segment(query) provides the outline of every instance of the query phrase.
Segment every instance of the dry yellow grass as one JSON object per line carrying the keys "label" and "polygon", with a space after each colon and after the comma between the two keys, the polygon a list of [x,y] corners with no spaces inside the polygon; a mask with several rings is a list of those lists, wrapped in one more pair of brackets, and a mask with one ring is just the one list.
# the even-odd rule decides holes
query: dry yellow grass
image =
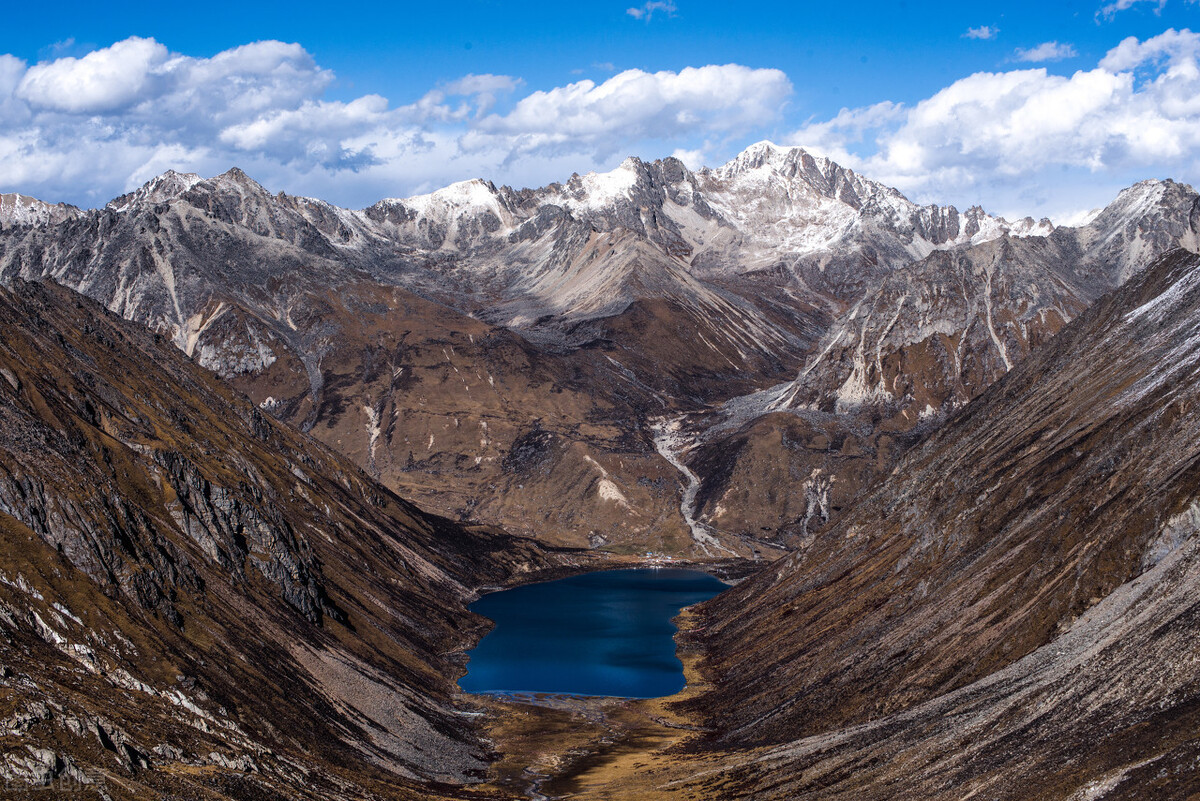
{"label": "dry yellow grass", "polygon": [[[613,801],[720,798],[717,788],[711,793],[689,781],[707,768],[719,768],[724,755],[718,752],[698,753],[685,745],[702,734],[698,721],[682,712],[678,702],[702,696],[709,689],[697,667],[700,655],[682,647],[679,652],[687,682],[683,691],[670,697],[640,700],[600,698],[545,697],[532,704],[487,698],[482,702],[491,714],[487,730],[502,758],[492,766],[490,782],[483,789],[526,795],[531,789],[549,798]],[[694,619],[686,609],[676,620],[683,632],[695,623]]]}

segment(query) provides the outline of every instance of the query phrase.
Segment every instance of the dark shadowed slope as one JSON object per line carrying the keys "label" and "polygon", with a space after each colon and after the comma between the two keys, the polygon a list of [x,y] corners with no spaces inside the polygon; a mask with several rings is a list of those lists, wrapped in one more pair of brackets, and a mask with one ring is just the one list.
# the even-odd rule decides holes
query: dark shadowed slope
{"label": "dark shadowed slope", "polygon": [[809,546],[703,607],[709,672],[719,687],[702,701],[723,746],[771,745],[697,782],[756,798],[1016,798],[1183,797],[1194,790],[1200,756],[1200,669],[1194,646],[1200,623],[1200,256],[1177,250],[1100,301],[899,462],[891,476]]}
{"label": "dark shadowed slope", "polygon": [[526,541],[469,532],[418,510],[376,483],[343,457],[275,422],[158,336],[59,286],[18,282],[0,295],[0,680],[3,684],[0,770],[11,785],[86,777],[115,797],[358,798],[368,791],[399,797],[427,797],[440,782],[460,783],[482,773],[487,749],[467,716],[451,701],[458,665],[450,655],[477,635],[481,621],[464,609],[473,587],[546,566],[546,557]]}

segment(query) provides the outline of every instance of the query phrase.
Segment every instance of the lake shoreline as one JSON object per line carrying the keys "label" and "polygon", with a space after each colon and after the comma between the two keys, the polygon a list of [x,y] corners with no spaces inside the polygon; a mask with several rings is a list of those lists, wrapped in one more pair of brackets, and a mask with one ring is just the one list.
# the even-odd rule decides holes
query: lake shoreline
{"label": "lake shoreline", "polygon": [[542,694],[537,699],[505,700],[491,696],[471,695],[484,707],[484,728],[495,750],[495,760],[481,789],[504,791],[535,799],[588,798],[594,792],[621,789],[628,798],[651,799],[656,797],[656,775],[673,775],[682,766],[677,755],[686,749],[692,753],[707,733],[700,722],[682,709],[682,703],[706,692],[709,686],[697,668],[702,655],[687,636],[699,622],[687,608],[676,617],[676,651],[683,665],[686,683],[680,692],[661,698],[637,699]]}
{"label": "lake shoreline", "polygon": [[496,624],[466,656],[468,672],[458,680],[465,692],[532,696],[545,693],[551,694],[648,699],[672,695],[686,683],[673,637],[678,632],[672,621],[683,608],[705,601],[728,589],[729,585],[705,571],[677,565],[653,565],[591,572],[547,582],[540,582],[482,596],[470,605],[470,610]]}

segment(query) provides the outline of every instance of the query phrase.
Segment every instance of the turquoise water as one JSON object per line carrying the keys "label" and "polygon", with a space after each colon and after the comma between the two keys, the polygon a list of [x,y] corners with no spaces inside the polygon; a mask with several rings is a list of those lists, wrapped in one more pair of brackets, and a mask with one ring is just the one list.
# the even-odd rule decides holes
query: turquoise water
{"label": "turquoise water", "polygon": [[465,692],[533,692],[632,697],[660,697],[680,691],[685,683],[681,664],[675,654],[673,618],[681,608],[710,598],[728,587],[711,575],[693,570],[668,568],[604,571],[520,587],[487,595],[470,605],[472,610],[497,624],[469,654],[468,674],[458,682]]}

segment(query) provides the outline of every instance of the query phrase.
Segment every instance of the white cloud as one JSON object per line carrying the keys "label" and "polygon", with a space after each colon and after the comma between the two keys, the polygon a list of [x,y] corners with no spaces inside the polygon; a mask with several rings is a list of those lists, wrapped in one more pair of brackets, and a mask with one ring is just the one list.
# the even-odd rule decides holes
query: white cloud
{"label": "white cloud", "polygon": [[31,67],[16,88],[16,95],[37,108],[73,113],[93,113],[117,110],[148,94],[156,93],[152,84],[169,56],[167,49],[153,40],[134,37],[79,58],[67,57]]}
{"label": "white cloud", "polygon": [[677,9],[672,0],[650,0],[639,7],[631,7],[626,9],[626,14],[636,19],[641,20],[649,21],[655,13],[660,11],[670,16],[674,16]]}
{"label": "white cloud", "polygon": [[472,98],[476,116],[481,116],[491,110],[497,101],[497,95],[512,93],[523,83],[520,79],[505,75],[483,74],[469,74],[444,86],[443,90],[446,95]]}
{"label": "white cloud", "polygon": [[1029,49],[1019,48],[1015,51],[1014,59],[1018,61],[1037,63],[1067,59],[1076,57],[1078,53],[1071,44],[1061,44],[1056,41],[1048,41]]}
{"label": "white cloud", "polygon": [[[690,165],[728,156],[746,142],[777,134],[793,90],[787,74],[729,63],[656,72],[637,70],[530,91],[513,75],[470,74],[434,87],[407,103],[372,94],[336,101],[324,96],[335,77],[298,44],[256,41],[203,59],[175,54],[154,40],[133,38],[76,58],[58,58],[34,65],[0,53],[0,191],[18,190],[48,199],[98,205],[169,168],[214,175],[236,164],[272,188],[318,196],[347,205],[366,205],[381,197],[409,195],[475,176],[516,185],[538,185],[579,171],[611,168],[628,154],[655,157],[671,152]],[[912,105],[884,101],[811,120],[786,140],[807,146],[926,202],[983,203],[999,213],[1064,213],[1098,205],[1122,186],[1144,177],[1200,178],[1200,34],[1170,30],[1148,39],[1128,38],[1112,48],[1094,68],[1060,76],[1042,68],[980,73],[962,78]]]}
{"label": "white cloud", "polygon": [[299,45],[270,41],[246,44],[203,59],[179,55],[152,39],[134,37],[76,58],[62,57],[31,66],[12,56],[0,54],[0,190],[16,189],[50,199],[99,204],[168,168],[216,174],[235,164],[274,187],[326,197],[349,205],[365,205],[385,195],[408,194],[476,175],[519,184],[546,182],[589,167],[603,168],[631,153],[655,155],[717,139],[743,136],[756,127],[778,121],[792,87],[784,72],[729,64],[651,73],[631,69],[599,82],[588,80],[521,94],[522,80],[509,75],[473,74],[433,87],[413,102],[397,105],[374,93],[348,100],[329,100],[323,96],[335,77]]}
{"label": "white cloud", "polygon": [[483,74],[469,74],[448,84],[444,88],[447,94],[454,95],[474,95],[484,93],[493,94],[497,92],[509,92],[515,90],[521,84],[521,80],[505,75]]}
{"label": "white cloud", "polygon": [[1115,17],[1117,13],[1127,10],[1141,3],[1151,3],[1155,6],[1154,10],[1155,14],[1160,14],[1166,4],[1167,0],[1115,0],[1115,1],[1104,5],[1097,11],[1096,15],[1097,21],[1101,18],[1109,20]]}
{"label": "white cloud", "polygon": [[988,40],[995,39],[998,35],[1000,31],[996,26],[983,26],[970,28],[963,34],[963,38],[982,40]]}
{"label": "white cloud", "polygon": [[690,150],[684,149],[677,149],[670,155],[682,162],[691,170],[697,170],[706,165],[706,152],[703,148]]}
{"label": "white cloud", "polygon": [[1128,39],[1111,50],[1096,68],[1061,77],[1042,68],[975,74],[957,81],[912,106],[880,105],[842,111],[835,119],[806,125],[790,138],[796,145],[812,142],[824,150],[840,154],[847,164],[924,199],[963,202],[987,199],[1002,211],[1028,209],[1041,203],[1048,212],[1103,202],[1094,192],[1102,184],[1107,188],[1141,177],[1173,177],[1192,181],[1200,170],[1200,37],[1189,31],[1170,31],[1146,40]]}
{"label": "white cloud", "polygon": [[1200,52],[1200,35],[1186,29],[1179,31],[1171,29],[1162,34],[1143,41],[1132,36],[1128,37],[1108,52],[1099,64],[1100,68],[1114,72],[1131,70],[1148,63],[1150,64],[1166,59],[1170,66],[1184,66],[1195,61]]}
{"label": "white cloud", "polygon": [[585,150],[600,158],[611,155],[628,142],[649,139],[672,140],[697,130],[720,133],[753,128],[775,119],[793,87],[782,71],[752,68],[731,64],[649,73],[637,69],[624,71],[599,84],[588,79],[546,91],[537,91],[520,100],[508,114],[486,116],[465,139],[473,146],[495,146],[497,137],[512,138],[514,153],[535,153],[540,151]]}

